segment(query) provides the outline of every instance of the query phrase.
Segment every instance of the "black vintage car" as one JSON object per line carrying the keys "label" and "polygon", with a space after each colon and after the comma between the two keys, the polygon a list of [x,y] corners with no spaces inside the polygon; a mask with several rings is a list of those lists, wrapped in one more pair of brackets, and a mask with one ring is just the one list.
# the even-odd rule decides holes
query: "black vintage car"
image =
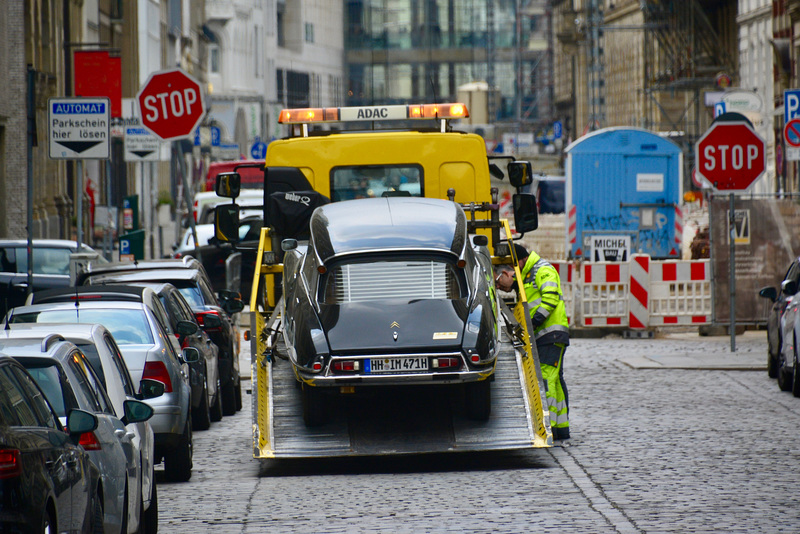
{"label": "black vintage car", "polygon": [[283,240],[284,264],[285,339],[290,359],[301,384],[304,418],[309,427],[325,423],[326,396],[348,386],[397,386],[431,384],[464,384],[466,414],[473,419],[488,419],[491,409],[490,385],[495,366],[498,332],[496,303],[491,263],[485,236],[469,236],[464,210],[457,204],[446,200],[410,197],[388,197],[337,202],[317,208],[310,219],[310,238],[307,243],[291,239]]}

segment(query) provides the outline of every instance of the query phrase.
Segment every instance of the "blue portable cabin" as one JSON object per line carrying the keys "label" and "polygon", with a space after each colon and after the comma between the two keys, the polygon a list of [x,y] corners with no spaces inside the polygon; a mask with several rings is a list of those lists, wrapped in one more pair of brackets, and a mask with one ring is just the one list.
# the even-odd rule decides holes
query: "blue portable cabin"
{"label": "blue portable cabin", "polygon": [[566,208],[567,212],[566,249],[571,258],[590,258],[591,236],[630,236],[631,253],[648,253],[655,259],[679,259],[682,221],[676,216],[683,194],[683,159],[681,150],[675,143],[648,130],[626,127],[611,127],[596,131],[573,142],[566,149]]}

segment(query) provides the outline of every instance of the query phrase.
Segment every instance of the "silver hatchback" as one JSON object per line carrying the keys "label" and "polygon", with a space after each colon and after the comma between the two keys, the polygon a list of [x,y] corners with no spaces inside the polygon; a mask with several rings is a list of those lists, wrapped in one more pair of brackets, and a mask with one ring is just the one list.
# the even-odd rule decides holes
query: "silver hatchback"
{"label": "silver hatchback", "polygon": [[195,348],[180,349],[174,335],[166,324],[166,313],[152,288],[120,286],[98,286],[45,291],[33,294],[32,304],[9,310],[6,319],[9,323],[100,323],[111,332],[122,353],[137,391],[142,378],[153,379],[165,383],[164,395],[147,401],[156,411],[150,422],[155,433],[155,462],[160,462],[163,457],[166,478],[171,481],[186,481],[191,477],[193,448],[190,404],[191,398],[188,363],[197,361],[199,354]]}

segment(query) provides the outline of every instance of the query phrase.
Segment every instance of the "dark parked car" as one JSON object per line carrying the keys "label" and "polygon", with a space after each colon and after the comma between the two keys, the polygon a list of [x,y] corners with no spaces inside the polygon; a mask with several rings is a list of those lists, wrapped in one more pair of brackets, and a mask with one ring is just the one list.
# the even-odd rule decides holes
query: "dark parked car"
{"label": "dark parked car", "polygon": [[[77,242],[72,240],[44,239],[33,239],[32,244],[32,269],[33,291],[70,286],[70,254],[77,252]],[[28,271],[27,240],[0,240],[0,315],[4,315],[7,310],[25,303],[28,291],[27,269]],[[93,257],[93,261],[102,263],[106,261],[99,253],[86,245],[82,245],[80,252]]]}
{"label": "dark parked car", "polygon": [[783,339],[782,326],[783,314],[793,299],[800,283],[800,257],[791,263],[781,283],[780,288],[770,287],[761,288],[759,295],[770,300],[772,304],[768,317],[767,328],[768,352],[768,361],[767,365],[768,375],[772,378],[778,378],[780,388],[786,391],[791,390],[790,377],[781,358]]}
{"label": "dark parked car", "polygon": [[126,284],[145,282],[169,282],[178,288],[191,308],[200,326],[209,336],[219,349],[219,374],[222,393],[222,405],[224,415],[232,415],[242,407],[238,357],[239,349],[239,329],[232,315],[242,310],[244,305],[238,293],[220,292],[220,298],[214,293],[206,272],[201,263],[190,255],[179,259],[155,260],[131,263],[111,263],[100,266],[93,265],[91,269],[80,274],[77,282],[85,285]]}
{"label": "dark parked car", "polygon": [[[192,391],[192,412],[193,430],[205,430],[210,428],[210,423],[221,420],[223,415],[221,388],[219,388],[219,377],[218,348],[207,334],[198,324],[192,310],[179,290],[172,283],[156,282],[143,282],[130,285],[137,286],[151,287],[159,297],[165,309],[172,328],[182,348],[195,347],[201,355],[198,361],[190,363]],[[188,322],[194,326],[189,327]]]}
{"label": "dark parked car", "polygon": [[307,248],[293,239],[283,240],[284,264],[285,339],[290,359],[302,388],[303,411],[306,424],[312,426],[325,423],[326,394],[332,394],[347,386],[397,386],[433,384],[464,384],[467,416],[476,419],[488,419],[491,408],[490,384],[495,367],[498,329],[494,298],[494,278],[484,235],[471,240],[464,211],[458,204],[444,200],[403,197],[391,197],[337,202],[315,209],[310,221],[311,235]]}
{"label": "dark parked car", "polygon": [[103,510],[101,497],[98,492],[100,473],[90,460],[87,452],[78,444],[82,435],[96,429],[98,422],[94,415],[81,410],[74,410],[69,414],[66,433],[42,391],[24,368],[10,357],[0,354],[0,532],[93,532],[102,531]]}

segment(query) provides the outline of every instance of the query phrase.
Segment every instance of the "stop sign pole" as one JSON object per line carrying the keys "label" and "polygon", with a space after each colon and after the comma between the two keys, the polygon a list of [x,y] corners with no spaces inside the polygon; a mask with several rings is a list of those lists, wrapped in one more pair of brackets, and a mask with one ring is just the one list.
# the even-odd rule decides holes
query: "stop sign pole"
{"label": "stop sign pole", "polygon": [[[141,125],[165,142],[190,137],[203,119],[206,113],[203,88],[199,82],[181,69],[175,68],[152,73],[141,88],[136,99],[138,104]],[[186,203],[190,206],[188,179],[185,172],[181,172]],[[198,243],[194,218],[189,218],[194,240]],[[151,161],[150,174],[150,190],[154,192],[152,180],[156,169]],[[150,240],[151,256],[154,251],[153,237],[151,233]],[[152,205],[150,210],[152,223],[154,210]]]}
{"label": "stop sign pole", "polygon": [[716,121],[698,141],[695,147],[696,172],[710,183],[716,191],[729,191],[729,258],[730,320],[729,324],[731,343],[731,352],[736,352],[735,336],[735,216],[734,193],[747,191],[757,179],[763,175],[766,169],[766,154],[765,143],[748,122],[740,121]]}

